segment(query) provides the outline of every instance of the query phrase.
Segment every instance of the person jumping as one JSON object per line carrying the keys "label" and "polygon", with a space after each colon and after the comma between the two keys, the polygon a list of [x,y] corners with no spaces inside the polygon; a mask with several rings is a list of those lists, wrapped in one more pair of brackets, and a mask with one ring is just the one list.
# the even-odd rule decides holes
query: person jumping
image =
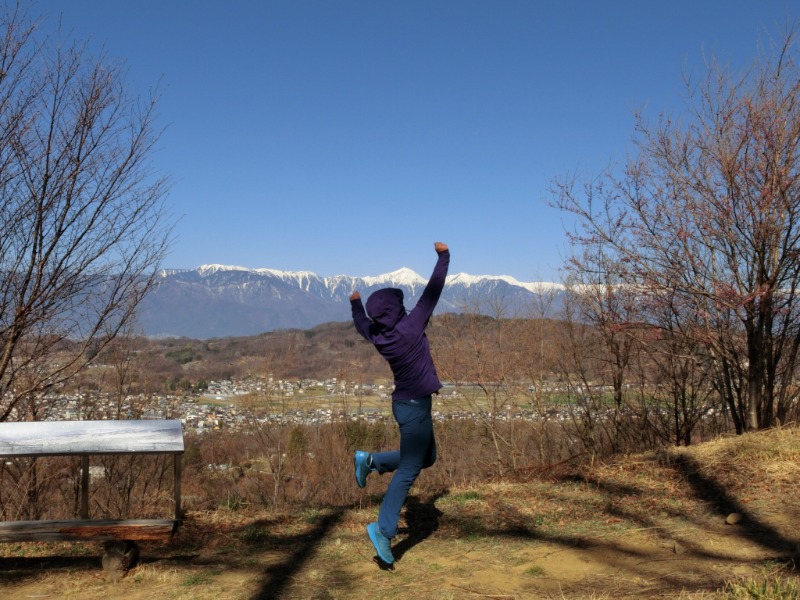
{"label": "person jumping", "polygon": [[450,255],[447,244],[436,242],[434,246],[438,259],[430,279],[415,307],[407,313],[403,304],[403,291],[396,288],[383,288],[371,294],[366,303],[366,313],[358,291],[354,291],[350,297],[353,320],[357,331],[375,346],[378,351],[388,362],[394,377],[394,390],[392,394],[392,411],[400,432],[400,450],[371,453],[356,449],[354,457],[355,477],[358,487],[365,488],[367,476],[372,472],[394,472],[381,505],[377,522],[369,523],[367,531],[380,559],[389,566],[394,563],[390,540],[396,535],[400,513],[411,487],[422,469],[432,466],[437,458],[431,411],[432,395],[442,388],[436,372],[425,330],[443,290],[449,265]]}

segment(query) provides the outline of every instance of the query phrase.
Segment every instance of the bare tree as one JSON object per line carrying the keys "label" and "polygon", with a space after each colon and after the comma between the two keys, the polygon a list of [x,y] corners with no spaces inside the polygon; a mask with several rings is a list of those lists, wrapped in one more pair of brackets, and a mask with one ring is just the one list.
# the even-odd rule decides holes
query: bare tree
{"label": "bare tree", "polygon": [[153,285],[171,234],[164,203],[169,181],[154,171],[150,159],[160,133],[154,126],[157,97],[133,98],[126,93],[122,69],[101,58],[91,58],[84,43],[67,44],[39,38],[25,10],[11,3],[0,12],[0,248],[0,420],[43,418],[47,408],[42,397],[78,372],[117,335],[134,314],[140,300]]}
{"label": "bare tree", "polygon": [[572,260],[561,315],[565,334],[562,338],[561,373],[568,385],[573,423],[588,453],[595,455],[610,451],[614,453],[624,451],[636,446],[636,438],[642,431],[642,412],[636,409],[646,408],[646,403],[634,406],[627,397],[634,363],[638,360],[641,347],[635,334],[641,326],[641,313],[636,293],[620,279],[616,257],[600,244],[589,245],[583,256]]}
{"label": "bare tree", "polygon": [[485,466],[500,476],[519,470],[527,459],[518,440],[525,433],[526,425],[514,418],[530,400],[526,387],[530,384],[531,362],[537,360],[539,345],[530,331],[534,325],[531,321],[510,317],[507,299],[497,294],[490,294],[480,299],[480,306],[463,306],[462,315],[444,315],[436,319],[431,329],[432,347],[438,370],[443,380],[453,384],[459,397],[455,402],[470,410],[483,429],[486,439],[494,450],[494,460]]}
{"label": "bare tree", "polygon": [[713,60],[698,85],[687,79],[688,99],[684,121],[662,116],[654,125],[637,118],[637,152],[621,174],[610,169],[581,188],[571,176],[554,182],[554,204],[577,216],[581,227],[572,238],[579,247],[602,242],[616,253],[622,281],[640,291],[642,304],[663,307],[666,298],[676,309],[673,316],[683,322],[675,330],[692,337],[695,346],[729,408],[738,432],[771,425],[776,417],[782,420],[795,402],[793,381],[800,344],[800,259],[800,66],[797,61],[798,48],[793,29],[772,52],[761,55],[751,70],[739,76]]}

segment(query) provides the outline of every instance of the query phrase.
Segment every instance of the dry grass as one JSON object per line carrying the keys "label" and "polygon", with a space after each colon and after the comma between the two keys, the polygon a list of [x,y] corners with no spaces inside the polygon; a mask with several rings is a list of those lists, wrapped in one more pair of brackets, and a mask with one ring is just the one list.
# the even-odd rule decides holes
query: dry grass
{"label": "dry grass", "polygon": [[[394,548],[398,561],[394,571],[380,570],[363,529],[376,515],[379,498],[365,492],[357,503],[339,507],[255,512],[219,510],[190,513],[180,534],[169,545],[143,545],[143,562],[118,583],[107,580],[99,566],[99,546],[75,544],[21,544],[0,546],[0,587],[4,598],[124,598],[131,600],[161,598],[203,598],[255,599],[276,598],[352,599],[428,598],[436,600],[470,599],[679,598],[688,599],[797,598],[798,574],[793,562],[798,550],[800,430],[789,427],[737,437],[726,437],[694,447],[619,458],[613,461],[550,474],[548,478],[519,483],[494,482],[435,490],[423,484],[424,493],[410,498]],[[745,518],[736,526],[725,525],[725,516],[738,511]],[[389,480],[385,477],[367,490],[379,488]]]}
{"label": "dry grass", "polygon": [[739,436],[726,436],[694,447],[670,449],[671,457],[690,456],[701,468],[704,473],[712,474],[731,490],[749,488],[755,483],[768,483],[772,485],[796,485],[800,476],[800,427],[783,427]]}

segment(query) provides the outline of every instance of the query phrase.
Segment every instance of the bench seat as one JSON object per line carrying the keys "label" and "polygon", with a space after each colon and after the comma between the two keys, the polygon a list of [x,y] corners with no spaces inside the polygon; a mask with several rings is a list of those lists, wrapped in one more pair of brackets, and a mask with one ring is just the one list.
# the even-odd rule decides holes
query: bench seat
{"label": "bench seat", "polygon": [[107,519],[101,520],[26,521],[12,521],[0,522],[0,542],[47,541],[113,541],[130,540],[135,541],[168,540],[177,529],[179,521],[170,519],[151,519],[119,520]]}

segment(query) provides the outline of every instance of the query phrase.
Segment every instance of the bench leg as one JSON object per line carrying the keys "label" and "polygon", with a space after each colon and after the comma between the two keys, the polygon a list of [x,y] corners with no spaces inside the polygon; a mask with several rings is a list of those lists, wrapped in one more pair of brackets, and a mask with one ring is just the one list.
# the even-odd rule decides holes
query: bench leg
{"label": "bench leg", "polygon": [[89,519],[89,486],[90,482],[89,469],[89,456],[84,454],[81,458],[81,486],[80,515],[80,519]]}
{"label": "bench leg", "polygon": [[122,541],[108,541],[104,543],[104,553],[102,559],[103,570],[111,577],[117,579],[121,578],[124,574],[138,563],[140,554],[138,545],[133,541],[126,540]]}

